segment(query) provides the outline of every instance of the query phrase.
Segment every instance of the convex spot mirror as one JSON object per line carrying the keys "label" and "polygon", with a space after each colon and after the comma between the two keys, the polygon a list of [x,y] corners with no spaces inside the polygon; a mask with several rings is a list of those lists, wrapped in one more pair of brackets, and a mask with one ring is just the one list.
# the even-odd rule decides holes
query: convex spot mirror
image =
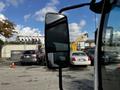
{"label": "convex spot mirror", "polygon": [[[62,64],[65,60],[65,63],[70,61],[68,60],[70,51],[69,33],[68,26],[67,17],[65,15],[57,13],[47,13],[45,17],[45,43],[46,55],[48,56],[49,53],[55,53],[52,55],[56,55],[53,57],[55,57],[53,61],[55,62],[53,63],[60,64],[62,61]],[[46,58],[49,59],[49,57]]]}

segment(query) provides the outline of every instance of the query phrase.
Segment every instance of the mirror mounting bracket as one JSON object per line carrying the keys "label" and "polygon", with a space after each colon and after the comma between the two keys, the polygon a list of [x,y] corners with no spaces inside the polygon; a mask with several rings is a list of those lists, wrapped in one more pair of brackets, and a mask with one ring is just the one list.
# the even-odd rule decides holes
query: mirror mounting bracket
{"label": "mirror mounting bracket", "polygon": [[[102,0],[98,2],[95,1],[97,0],[91,0],[91,2],[89,3],[84,3],[76,5],[66,7],[59,10],[59,13],[61,13],[68,10],[79,8],[86,6],[90,6],[90,10],[96,13],[101,14],[103,5],[104,4],[104,0]],[[110,2],[109,0],[107,1],[106,1],[108,6],[108,10],[105,11],[109,12],[110,11],[112,6],[116,1],[116,0],[112,2]]]}
{"label": "mirror mounting bracket", "polygon": [[78,8],[85,6],[90,5],[90,3],[82,3],[84,4],[80,4],[67,7],[63,8],[60,10],[59,9],[59,13],[63,13],[61,12],[65,11]]}

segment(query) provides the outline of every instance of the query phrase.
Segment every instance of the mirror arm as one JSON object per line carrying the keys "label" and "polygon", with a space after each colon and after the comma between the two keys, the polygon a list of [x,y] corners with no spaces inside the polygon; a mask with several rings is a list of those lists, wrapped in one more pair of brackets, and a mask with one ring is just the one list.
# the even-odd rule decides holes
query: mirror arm
{"label": "mirror arm", "polygon": [[64,11],[70,10],[73,9],[78,8],[92,4],[90,3],[84,3],[82,4],[76,5],[63,8],[58,12],[61,13]]}

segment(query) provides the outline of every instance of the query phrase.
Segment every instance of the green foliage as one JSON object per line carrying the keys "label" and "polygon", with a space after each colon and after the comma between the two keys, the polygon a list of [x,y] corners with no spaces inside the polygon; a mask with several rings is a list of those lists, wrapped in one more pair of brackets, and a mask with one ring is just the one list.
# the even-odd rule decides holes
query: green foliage
{"label": "green foliage", "polygon": [[15,25],[11,22],[8,20],[2,20],[4,21],[0,21],[0,34],[7,38],[11,37],[11,35],[12,37],[14,32],[15,34],[14,27]]}
{"label": "green foliage", "polygon": [[3,45],[4,43],[1,39],[0,41],[0,45]]}

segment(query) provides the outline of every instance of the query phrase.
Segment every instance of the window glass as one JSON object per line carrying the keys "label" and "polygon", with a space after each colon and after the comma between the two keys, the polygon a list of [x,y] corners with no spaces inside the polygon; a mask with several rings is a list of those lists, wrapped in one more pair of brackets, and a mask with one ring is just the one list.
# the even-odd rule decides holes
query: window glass
{"label": "window glass", "polygon": [[65,23],[61,23],[63,24],[57,25],[55,27],[49,28],[47,31],[47,35],[46,33],[47,36],[47,40],[46,38],[47,45],[46,43],[47,47],[52,48],[48,51],[54,51],[52,50],[57,51],[68,51],[68,38],[67,29],[67,25]]}
{"label": "window glass", "polygon": [[119,21],[120,15],[120,7],[114,7],[112,11],[110,13],[108,19],[108,23],[105,30],[104,31],[103,33],[102,46],[103,44],[102,49],[101,61],[102,63],[102,76],[103,90],[120,90],[120,19]]}
{"label": "window glass", "polygon": [[76,52],[71,55],[75,56],[85,56],[86,54],[82,52]]}

